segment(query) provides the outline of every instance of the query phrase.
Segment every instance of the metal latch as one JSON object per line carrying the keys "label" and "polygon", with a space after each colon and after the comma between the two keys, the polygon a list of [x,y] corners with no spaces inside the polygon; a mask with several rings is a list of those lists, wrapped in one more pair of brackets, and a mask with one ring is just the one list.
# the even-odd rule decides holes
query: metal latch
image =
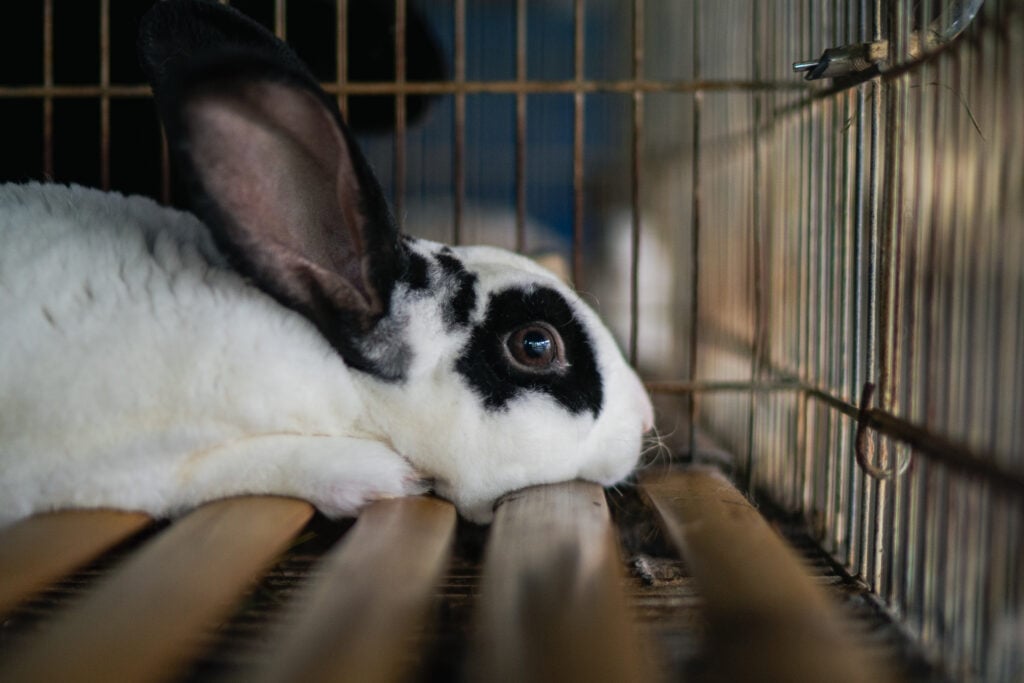
{"label": "metal latch", "polygon": [[880,42],[856,44],[827,49],[817,61],[811,61],[797,62],[793,64],[793,70],[799,72],[806,72],[805,80],[815,80],[823,78],[833,78],[849,74],[862,72],[868,70],[887,57],[888,53],[888,44],[886,40]]}
{"label": "metal latch", "polygon": [[951,41],[963,32],[975,18],[985,0],[947,0],[945,5],[936,4],[929,19],[925,20],[925,28],[912,32],[907,36],[906,44],[896,48],[901,54],[890,56],[890,44],[888,40],[848,45],[827,49],[817,61],[802,61],[793,63],[793,71],[805,73],[805,80],[815,80],[823,78],[833,78],[866,71],[884,61],[892,61],[906,58],[917,59]]}

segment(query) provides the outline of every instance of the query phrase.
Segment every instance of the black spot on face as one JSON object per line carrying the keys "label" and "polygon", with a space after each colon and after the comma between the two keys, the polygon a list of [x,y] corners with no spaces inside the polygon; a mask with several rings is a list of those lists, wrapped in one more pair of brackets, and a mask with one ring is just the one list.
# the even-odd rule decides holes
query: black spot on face
{"label": "black spot on face", "polygon": [[[549,288],[539,287],[531,290],[513,289],[494,294],[490,298],[484,322],[475,328],[467,345],[456,363],[456,369],[483,399],[489,410],[504,410],[512,400],[526,392],[537,392],[549,394],[574,415],[588,411],[597,417],[603,404],[603,384],[597,365],[593,343],[583,326],[574,316],[572,308],[558,292]],[[563,348],[565,364],[548,372],[538,372],[517,367],[505,350],[509,334],[538,321],[558,331]]]}
{"label": "black spot on face", "polygon": [[408,262],[406,270],[404,274],[403,281],[414,291],[427,289],[429,285],[428,270],[428,263],[426,259],[417,253],[410,251],[408,255]]}
{"label": "black spot on face", "polygon": [[445,274],[451,276],[457,276],[467,272],[463,263],[453,254],[451,250],[445,247],[441,249],[435,254],[435,258]]}
{"label": "black spot on face", "polygon": [[467,325],[473,310],[476,306],[476,286],[478,279],[476,275],[468,271],[460,260],[448,248],[443,248],[435,256],[440,267],[446,279],[454,282],[452,293],[445,305],[443,314],[445,322],[449,329]]}

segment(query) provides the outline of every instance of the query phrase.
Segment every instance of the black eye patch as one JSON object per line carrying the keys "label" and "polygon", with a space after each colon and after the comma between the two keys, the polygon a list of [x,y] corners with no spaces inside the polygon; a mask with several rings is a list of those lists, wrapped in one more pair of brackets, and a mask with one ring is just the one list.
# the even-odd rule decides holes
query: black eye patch
{"label": "black eye patch", "polygon": [[[489,410],[505,410],[510,402],[525,392],[539,392],[549,394],[574,415],[589,411],[597,418],[603,404],[603,384],[597,365],[593,343],[582,324],[575,318],[571,307],[559,293],[549,288],[539,287],[531,289],[511,289],[490,295],[484,321],[474,329],[469,341],[456,363],[456,369],[483,400]],[[562,339],[567,367],[564,371],[542,374],[517,369],[509,359],[504,346],[509,333],[527,324],[538,321],[546,323],[557,330]]]}

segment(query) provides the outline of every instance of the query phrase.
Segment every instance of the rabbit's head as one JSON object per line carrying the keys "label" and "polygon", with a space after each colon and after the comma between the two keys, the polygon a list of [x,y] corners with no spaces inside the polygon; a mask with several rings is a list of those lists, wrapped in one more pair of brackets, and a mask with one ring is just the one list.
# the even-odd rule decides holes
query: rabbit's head
{"label": "rabbit's head", "polygon": [[381,382],[363,373],[360,382],[373,405],[372,416],[396,449],[435,480],[435,491],[456,503],[463,514],[474,520],[488,519],[495,499],[506,492],[533,484],[581,478],[610,485],[628,476],[640,452],[642,435],[651,425],[651,407],[643,387],[596,315],[565,284],[530,260],[499,249],[484,247],[453,248],[420,240],[405,241],[416,282],[400,282],[393,293],[392,308],[381,330],[394,357],[402,357],[401,382]]}
{"label": "rabbit's head", "polygon": [[399,235],[376,180],[342,121],[333,98],[325,94],[285,45],[242,15],[215,3],[168,0],[157,4],[144,21],[140,45],[172,150],[194,208],[237,268],[280,303],[311,321],[351,368],[366,408],[361,424],[368,438],[380,438],[434,481],[438,493],[450,499],[471,519],[486,521],[499,495],[528,485],[579,478],[610,485],[627,476],[640,454],[642,434],[651,427],[652,410],[644,389],[601,322],[570,288],[532,261],[502,250],[482,247],[451,247]]}

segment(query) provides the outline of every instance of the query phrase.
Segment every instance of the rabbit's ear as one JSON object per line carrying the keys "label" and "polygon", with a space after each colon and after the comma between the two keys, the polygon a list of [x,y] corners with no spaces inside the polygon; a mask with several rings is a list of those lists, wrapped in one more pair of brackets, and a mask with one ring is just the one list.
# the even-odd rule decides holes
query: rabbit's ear
{"label": "rabbit's ear", "polygon": [[388,312],[391,292],[408,259],[378,184],[343,123],[334,99],[325,94],[295,54],[268,31],[231,8],[212,2],[165,0],[151,7],[140,27],[140,52],[167,134],[168,143],[189,194],[190,206],[206,223],[238,269],[269,294],[311,320],[352,366],[367,369],[356,340]]}
{"label": "rabbit's ear", "polygon": [[236,70],[228,79],[214,79],[186,93],[182,102],[183,146],[202,194],[198,199],[212,202],[214,228],[223,232],[234,253],[261,284],[296,303],[330,317],[340,311],[373,320],[385,313],[400,251],[398,235],[374,179],[319,93],[293,83],[260,78],[238,79]]}

